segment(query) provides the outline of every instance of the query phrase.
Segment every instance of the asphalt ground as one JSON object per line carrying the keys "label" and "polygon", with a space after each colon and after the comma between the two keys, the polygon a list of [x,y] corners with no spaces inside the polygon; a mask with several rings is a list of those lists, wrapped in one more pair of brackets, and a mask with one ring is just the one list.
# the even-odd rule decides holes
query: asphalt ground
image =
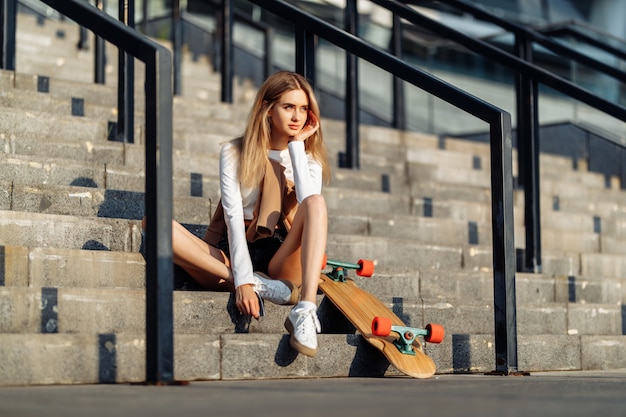
{"label": "asphalt ground", "polygon": [[0,387],[0,417],[82,416],[98,417],[127,416],[139,417],[178,416],[190,417],[197,416],[252,416],[302,416],[328,417],[335,416],[382,417],[406,415],[441,416],[603,416],[626,416],[626,370],[619,371],[536,373],[529,376],[439,375],[427,380],[404,378],[352,378],[193,382],[186,386],[99,385],[12,387]]}

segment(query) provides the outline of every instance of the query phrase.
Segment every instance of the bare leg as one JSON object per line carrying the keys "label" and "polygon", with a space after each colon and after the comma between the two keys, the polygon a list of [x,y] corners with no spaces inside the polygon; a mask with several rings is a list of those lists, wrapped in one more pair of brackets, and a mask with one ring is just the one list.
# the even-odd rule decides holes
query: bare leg
{"label": "bare leg", "polygon": [[324,253],[326,248],[327,234],[327,211],[325,201],[321,195],[312,195],[303,201],[296,214],[291,229],[283,243],[272,259],[269,265],[269,275],[273,278],[288,280],[297,285],[301,285],[301,300],[315,303]]}
{"label": "bare leg", "polygon": [[[208,289],[220,291],[234,291],[233,277],[228,260],[221,250],[213,247],[184,228],[180,223],[173,221],[172,226],[172,239],[173,261],[184,269],[202,286]],[[142,226],[145,227],[145,217]]]}

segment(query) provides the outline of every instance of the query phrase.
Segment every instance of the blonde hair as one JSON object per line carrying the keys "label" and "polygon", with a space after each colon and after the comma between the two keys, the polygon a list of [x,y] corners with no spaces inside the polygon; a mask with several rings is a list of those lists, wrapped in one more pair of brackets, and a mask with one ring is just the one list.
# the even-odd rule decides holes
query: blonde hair
{"label": "blonde hair", "polygon": [[[235,142],[240,156],[239,173],[239,180],[244,187],[252,188],[258,186],[263,177],[268,156],[267,152],[270,148],[271,124],[267,115],[272,106],[287,92],[294,90],[303,90],[307,96],[309,103],[309,110],[320,120],[320,113],[318,103],[312,88],[303,76],[297,73],[286,71],[280,71],[270,76],[259,89],[248,117],[247,125],[243,137]],[[319,129],[305,141],[305,149],[322,167],[324,181],[328,183],[330,176],[330,170],[326,148],[323,141],[321,125]]]}

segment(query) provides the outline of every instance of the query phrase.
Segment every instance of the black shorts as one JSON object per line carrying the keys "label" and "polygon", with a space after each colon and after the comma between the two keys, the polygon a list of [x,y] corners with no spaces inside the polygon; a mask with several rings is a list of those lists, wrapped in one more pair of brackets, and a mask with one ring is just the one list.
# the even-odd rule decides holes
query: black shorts
{"label": "black shorts", "polygon": [[[254,271],[267,274],[269,263],[283,242],[286,234],[280,230],[276,230],[273,236],[257,240],[254,242],[248,242],[248,247]],[[217,246],[230,259],[230,255],[228,239],[226,235],[224,235]]]}

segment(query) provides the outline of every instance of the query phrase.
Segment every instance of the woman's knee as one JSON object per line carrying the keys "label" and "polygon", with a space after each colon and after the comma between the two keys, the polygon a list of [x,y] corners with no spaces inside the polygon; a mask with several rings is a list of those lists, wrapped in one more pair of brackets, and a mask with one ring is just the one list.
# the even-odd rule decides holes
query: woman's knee
{"label": "woman's knee", "polygon": [[300,208],[304,207],[310,213],[314,213],[326,217],[327,215],[327,209],[324,197],[318,194],[316,194],[308,197],[301,203]]}
{"label": "woman's knee", "polygon": [[[173,232],[177,232],[175,231],[182,226],[180,223],[175,220],[172,220],[172,228]],[[141,221],[141,227],[143,231],[146,231],[147,229],[147,218],[148,217],[144,216]]]}

